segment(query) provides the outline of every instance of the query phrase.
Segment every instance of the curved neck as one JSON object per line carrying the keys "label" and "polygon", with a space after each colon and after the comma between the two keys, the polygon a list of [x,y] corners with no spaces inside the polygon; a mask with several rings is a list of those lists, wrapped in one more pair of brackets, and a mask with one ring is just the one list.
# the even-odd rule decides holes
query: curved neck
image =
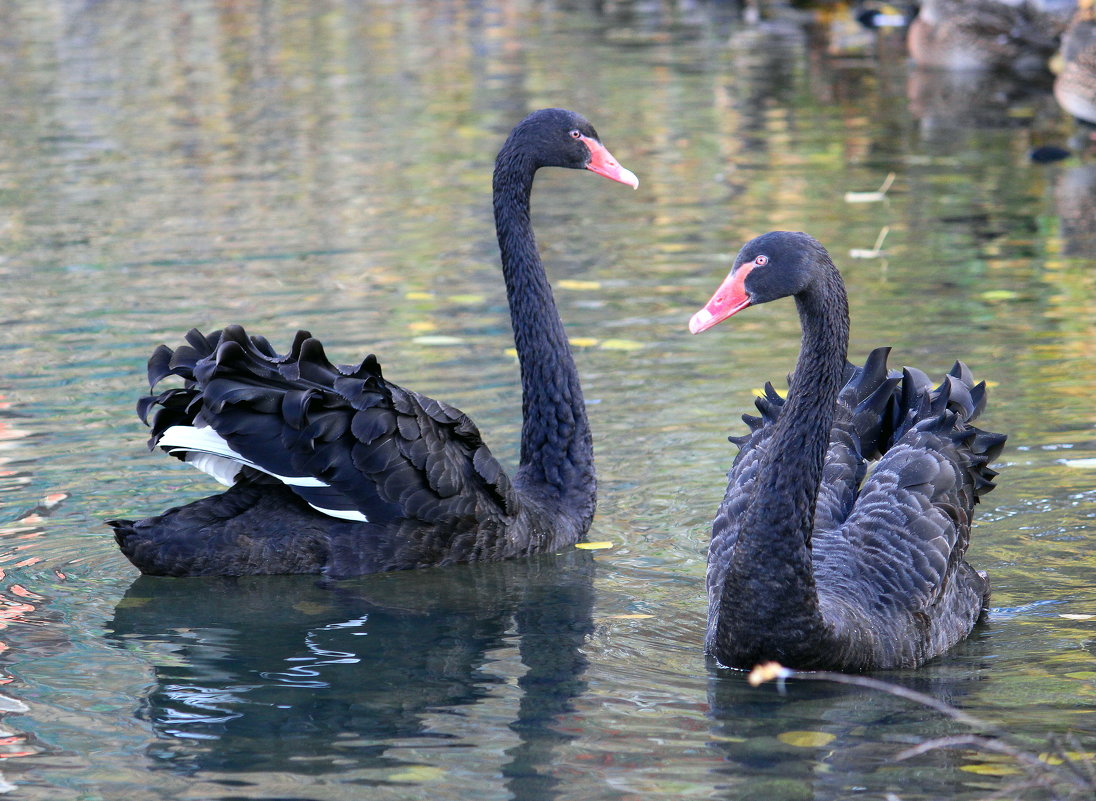
{"label": "curved neck", "polygon": [[[731,572],[723,587],[723,598],[727,602],[729,593],[745,591],[748,602],[755,602],[761,589],[752,586],[757,576],[784,575],[778,602],[784,614],[815,615],[817,604],[810,551],[817,494],[821,482],[837,398],[841,388],[846,362],[849,329],[848,306],[843,281],[828,257],[820,265],[820,278],[795,297],[803,331],[801,350],[787,396],[759,469],[749,506],[741,522]],[[772,566],[772,571],[757,568],[761,564]]]}
{"label": "curved neck", "polygon": [[540,259],[530,221],[530,196],[536,164],[518,150],[504,146],[497,160],[494,175],[494,212],[516,349],[521,372],[523,407],[520,465],[514,483],[525,492],[537,487],[547,502],[568,500],[567,505],[580,511],[588,523],[593,514],[595,484],[591,435],[574,359]]}

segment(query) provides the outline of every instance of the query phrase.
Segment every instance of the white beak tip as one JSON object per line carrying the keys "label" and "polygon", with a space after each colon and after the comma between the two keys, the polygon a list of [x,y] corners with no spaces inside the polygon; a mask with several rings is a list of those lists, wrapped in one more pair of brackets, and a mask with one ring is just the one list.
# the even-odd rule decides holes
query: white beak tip
{"label": "white beak tip", "polygon": [[689,322],[689,329],[692,334],[696,334],[706,329],[714,316],[706,308],[702,308],[693,315]]}

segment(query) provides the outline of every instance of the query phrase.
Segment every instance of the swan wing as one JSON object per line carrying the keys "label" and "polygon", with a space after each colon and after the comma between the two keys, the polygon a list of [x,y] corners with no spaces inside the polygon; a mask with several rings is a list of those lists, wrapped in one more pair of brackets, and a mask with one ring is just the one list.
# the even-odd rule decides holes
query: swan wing
{"label": "swan wing", "polygon": [[[877,456],[895,427],[898,375],[888,370],[886,361],[890,348],[882,347],[872,351],[862,367],[848,364],[845,373],[845,383],[838,397],[822,479],[816,501],[815,530],[834,528],[841,524],[852,510],[869,461]],[[723,526],[731,537],[731,521],[743,511],[751,494],[759,462],[784,403],[784,398],[767,382],[763,395],[754,401],[761,416],[744,415],[743,419],[752,430],[746,436],[729,438],[741,449],[728,475],[728,488],[722,506],[728,511]]]}
{"label": "swan wing", "polygon": [[974,507],[981,495],[992,489],[995,473],[988,464],[1003,448],[1005,437],[970,426],[985,404],[985,385],[974,385],[970,371],[959,362],[935,390],[922,372],[905,369],[900,388],[893,394],[898,421],[883,454],[857,494],[850,514],[835,531],[818,530],[814,539],[815,575],[825,574],[834,587],[848,581],[847,595],[878,609],[901,607],[924,611],[951,598],[964,581],[980,599],[988,590],[984,581],[965,562]]}
{"label": "swan wing", "polygon": [[870,460],[877,457],[894,430],[897,398],[896,390],[900,383],[899,375],[888,370],[886,363],[890,348],[883,347],[872,350],[862,367],[847,364],[844,385],[838,396],[822,478],[816,501],[814,531],[825,530],[840,526],[852,511]]}
{"label": "swan wing", "polygon": [[377,360],[371,355],[356,366],[336,366],[327,359],[321,344],[306,332],[299,332],[288,355],[278,355],[262,337],[251,337],[235,325],[207,336],[193,330],[187,337],[188,345],[172,350],[162,345],[148,362],[150,387],[172,374],[184,378],[184,385],[141,399],[137,411],[151,426],[150,447],[160,447],[229,483],[241,480],[275,480],[283,483],[319,511],[336,518],[386,524],[404,518],[432,525],[474,514],[512,515],[516,500],[508,477],[482,440],[473,421],[457,409],[384,380]]}

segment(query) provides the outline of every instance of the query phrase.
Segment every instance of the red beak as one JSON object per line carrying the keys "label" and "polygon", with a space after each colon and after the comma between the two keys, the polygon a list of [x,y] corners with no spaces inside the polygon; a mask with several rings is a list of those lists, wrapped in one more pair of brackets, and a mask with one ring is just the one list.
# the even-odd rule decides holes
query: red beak
{"label": "red beak", "polygon": [[706,330],[751,305],[752,302],[744,287],[745,279],[756,265],[752,262],[743,265],[729,274],[706,305],[692,316],[689,323],[689,332],[696,334]]}
{"label": "red beak", "polygon": [[591,159],[585,168],[610,179],[630,186],[634,189],[638,188],[639,181],[635,174],[621,166],[603,144],[594,139],[582,135],[581,140],[589,148]]}

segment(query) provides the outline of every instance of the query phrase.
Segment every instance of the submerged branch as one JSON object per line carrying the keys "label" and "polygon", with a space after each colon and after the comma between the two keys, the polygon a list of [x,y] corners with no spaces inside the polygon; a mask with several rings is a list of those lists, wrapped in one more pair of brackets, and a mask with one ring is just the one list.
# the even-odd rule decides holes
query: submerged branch
{"label": "submerged branch", "polygon": [[[768,681],[776,681],[779,692],[784,692],[785,681],[790,678],[830,682],[861,687],[882,692],[920,704],[990,736],[972,734],[935,738],[906,749],[897,755],[896,760],[904,760],[936,750],[950,748],[967,748],[979,751],[1002,754],[1016,761],[1026,772],[1025,779],[1011,783],[988,798],[1018,798],[1024,791],[1037,789],[1048,791],[1056,801],[1094,797],[1096,793],[1096,765],[1091,754],[1084,752],[1076,738],[1071,737],[1072,753],[1067,752],[1054,737],[1050,738],[1047,755],[1037,755],[1006,742],[1007,733],[1000,725],[976,717],[932,696],[872,677],[824,671],[814,672],[798,672],[774,662],[757,665],[749,674],[748,681],[753,687]],[[1061,764],[1051,764],[1052,758]]]}

